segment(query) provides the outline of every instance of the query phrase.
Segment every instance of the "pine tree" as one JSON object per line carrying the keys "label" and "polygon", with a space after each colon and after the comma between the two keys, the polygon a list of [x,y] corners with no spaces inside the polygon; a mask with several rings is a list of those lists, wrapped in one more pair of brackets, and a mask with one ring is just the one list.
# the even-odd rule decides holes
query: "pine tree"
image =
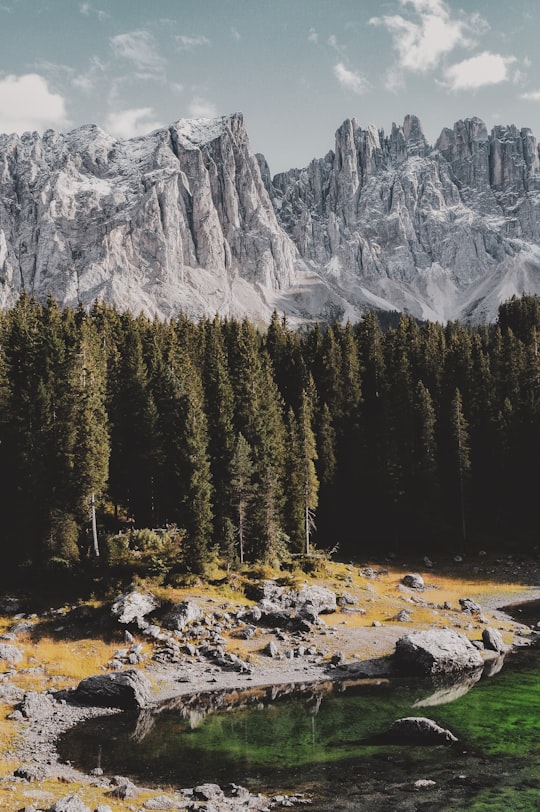
{"label": "pine tree", "polygon": [[72,375],[75,398],[73,417],[76,432],[73,451],[73,481],[75,514],[83,527],[90,516],[93,551],[96,558],[100,556],[97,527],[96,506],[105,489],[108,477],[109,452],[108,418],[105,406],[106,390],[106,363],[104,351],[95,327],[89,318],[85,318],[80,327],[79,347],[74,360]]}
{"label": "pine tree", "polygon": [[231,465],[231,501],[236,513],[236,529],[238,537],[240,563],[244,564],[246,544],[249,535],[251,510],[256,493],[256,486],[254,482],[254,467],[251,448],[241,433],[238,433]]}
{"label": "pine tree", "polygon": [[451,406],[451,431],[454,450],[454,462],[459,500],[460,523],[463,541],[467,541],[466,510],[466,504],[465,500],[466,486],[470,471],[469,427],[463,412],[463,406],[460,392],[457,388]]}

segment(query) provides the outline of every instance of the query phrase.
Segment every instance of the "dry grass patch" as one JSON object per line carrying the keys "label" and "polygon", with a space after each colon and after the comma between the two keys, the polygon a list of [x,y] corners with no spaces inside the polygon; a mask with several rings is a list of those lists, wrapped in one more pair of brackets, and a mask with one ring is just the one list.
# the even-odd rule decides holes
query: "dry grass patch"
{"label": "dry grass patch", "polygon": [[[13,810],[37,805],[40,809],[43,805],[48,807],[58,799],[75,795],[92,810],[101,805],[107,805],[114,812],[124,812],[129,808],[133,808],[133,801],[126,801],[116,800],[107,796],[108,789],[95,787],[78,782],[66,784],[56,779],[50,779],[40,782],[21,783],[16,782],[4,784],[0,784],[0,809]],[[163,795],[167,790],[160,791],[141,791],[136,800],[136,809],[140,808],[144,802],[158,795]]]}

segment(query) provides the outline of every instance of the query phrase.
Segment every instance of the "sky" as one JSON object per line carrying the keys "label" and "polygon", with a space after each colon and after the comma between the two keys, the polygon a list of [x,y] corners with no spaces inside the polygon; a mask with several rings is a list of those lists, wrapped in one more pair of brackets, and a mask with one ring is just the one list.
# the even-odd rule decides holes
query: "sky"
{"label": "sky", "polygon": [[540,138],[540,0],[379,0],[110,0],[0,0],[0,132],[67,130],[92,122],[120,138],[135,137],[183,118],[209,118],[242,111],[253,151],[264,153],[272,173],[307,166],[311,159],[322,157],[334,146],[334,133],[345,119],[356,117],[362,127],[372,123],[388,132],[393,122],[400,124],[410,112],[420,117],[428,141],[434,143],[443,127],[476,114],[491,128],[497,123],[528,127]]}

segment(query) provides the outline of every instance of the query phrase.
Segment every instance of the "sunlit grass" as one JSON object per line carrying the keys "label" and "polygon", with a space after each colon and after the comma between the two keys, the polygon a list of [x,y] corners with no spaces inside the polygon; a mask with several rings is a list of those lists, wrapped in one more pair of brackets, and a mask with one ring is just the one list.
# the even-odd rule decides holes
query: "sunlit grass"
{"label": "sunlit grass", "polygon": [[[426,585],[422,591],[403,590],[401,584],[405,569],[392,565],[382,568],[377,564],[371,565],[377,574],[372,579],[362,574],[363,566],[321,560],[307,573],[298,564],[283,572],[267,567],[243,567],[238,571],[230,571],[215,564],[211,583],[198,580],[176,586],[157,586],[150,582],[137,584],[137,588],[148,588],[163,602],[195,601],[207,606],[208,611],[222,611],[255,604],[245,596],[256,580],[275,579],[287,589],[300,589],[305,585],[318,585],[332,589],[338,596],[348,592],[356,602],[350,608],[362,608],[364,612],[338,612],[322,617],[328,626],[346,630],[380,623],[383,629],[396,624],[396,616],[403,608],[409,612],[413,623],[399,624],[404,634],[411,629],[448,626],[461,629],[476,640],[484,624],[460,611],[459,598],[470,597],[479,602],[511,593],[518,594],[528,588],[519,584],[499,583],[495,578],[473,579],[466,571],[443,575],[432,569],[419,569]],[[24,690],[41,690],[72,687],[85,677],[102,672],[118,648],[124,648],[119,631],[117,643],[98,638],[65,639],[62,628],[53,633],[50,627],[43,626],[43,637],[37,620],[32,634],[20,635],[12,644],[23,651],[23,659],[15,664],[0,662],[0,673],[11,672],[10,683]],[[76,793],[91,808],[105,803],[115,812],[126,809],[126,803],[107,798],[103,789],[75,784],[66,786],[53,781],[12,785],[0,782],[0,809],[13,810],[32,804],[32,791],[49,793],[52,799],[44,805],[49,806],[55,799]],[[0,777],[8,775],[19,763],[14,756],[22,725],[7,719],[14,707],[0,704]],[[257,660],[259,651],[265,644],[266,631],[262,629],[250,640],[242,640],[233,633],[229,638],[229,650],[244,659]],[[366,628],[365,641],[358,657],[363,659],[388,653],[375,628],[369,633]],[[488,624],[501,629],[506,643],[512,639],[511,624],[498,620],[493,623],[487,611]],[[0,617],[0,634],[7,633],[15,621],[13,617]],[[162,792],[142,793],[135,803],[138,809],[145,800]],[[145,653],[151,654],[153,644],[143,640]],[[57,624],[70,623],[60,615]]]}

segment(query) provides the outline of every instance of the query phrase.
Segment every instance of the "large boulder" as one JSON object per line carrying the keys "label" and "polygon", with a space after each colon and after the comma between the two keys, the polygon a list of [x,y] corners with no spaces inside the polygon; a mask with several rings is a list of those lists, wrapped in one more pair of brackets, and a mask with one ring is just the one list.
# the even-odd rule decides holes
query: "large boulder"
{"label": "large boulder", "polygon": [[272,581],[265,581],[254,590],[254,595],[259,601],[259,607],[264,615],[286,613],[290,616],[297,614],[301,616],[308,614],[315,616],[322,613],[332,613],[337,611],[337,601],[335,592],[327,588],[319,586],[305,586],[297,590],[288,590]]}
{"label": "large boulder", "polygon": [[484,647],[487,650],[493,651],[499,654],[503,654],[507,652],[508,648],[504,643],[501,633],[496,629],[489,627],[483,628],[482,639]]}
{"label": "large boulder", "polygon": [[163,618],[163,625],[168,629],[181,631],[189,624],[196,621],[202,620],[204,613],[200,606],[192,601],[186,600],[174,605],[166,614]]}
{"label": "large boulder", "polygon": [[141,672],[134,670],[128,670],[123,672],[95,675],[82,680],[73,693],[74,698],[82,704],[104,707],[131,709],[144,708],[151,702],[151,689],[150,682]]}
{"label": "large boulder", "polygon": [[403,673],[431,676],[439,676],[477,669],[483,667],[483,659],[480,653],[464,635],[449,629],[435,629],[414,632],[401,638],[397,641],[394,657],[394,662],[399,671]]}
{"label": "large boulder", "polygon": [[424,580],[420,574],[416,573],[410,573],[405,575],[402,579],[402,584],[410,588],[421,590],[424,588],[425,584]]}
{"label": "large boulder", "polygon": [[337,611],[337,605],[336,594],[331,590],[327,588],[319,586],[307,586],[301,588],[296,594],[294,601],[298,612],[302,613],[309,609],[313,611],[317,614],[326,613],[333,613]]}
{"label": "large boulder", "polygon": [[21,661],[23,657],[23,652],[18,648],[16,646],[4,643],[0,643],[0,659],[9,663],[13,664]]}
{"label": "large boulder", "polygon": [[53,714],[56,708],[56,701],[51,695],[34,691],[30,691],[25,693],[19,708],[22,713],[23,717],[31,721],[44,721],[50,718]]}
{"label": "large boulder", "polygon": [[450,731],[441,727],[431,719],[424,717],[406,717],[397,720],[393,723],[388,731],[383,735],[386,742],[394,744],[429,745],[448,745],[459,741]]}
{"label": "large boulder", "polygon": [[145,593],[134,590],[117,597],[111,607],[111,613],[118,623],[125,625],[132,623],[136,623],[141,628],[148,624],[144,621],[145,616],[156,610],[160,605],[159,600],[151,593]]}

